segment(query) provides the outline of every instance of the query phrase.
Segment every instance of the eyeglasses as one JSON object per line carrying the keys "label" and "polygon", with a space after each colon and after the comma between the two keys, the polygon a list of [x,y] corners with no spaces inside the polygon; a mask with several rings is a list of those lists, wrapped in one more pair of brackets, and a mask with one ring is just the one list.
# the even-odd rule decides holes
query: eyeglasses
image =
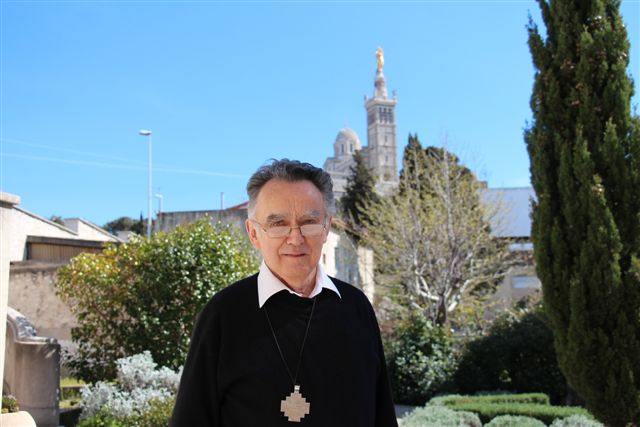
{"label": "eyeglasses", "polygon": [[302,236],[311,237],[320,235],[326,230],[326,225],[324,222],[307,224],[295,227],[274,225],[266,227],[257,221],[252,219],[249,220],[256,224],[271,238],[281,238],[289,236],[292,230],[298,228]]}

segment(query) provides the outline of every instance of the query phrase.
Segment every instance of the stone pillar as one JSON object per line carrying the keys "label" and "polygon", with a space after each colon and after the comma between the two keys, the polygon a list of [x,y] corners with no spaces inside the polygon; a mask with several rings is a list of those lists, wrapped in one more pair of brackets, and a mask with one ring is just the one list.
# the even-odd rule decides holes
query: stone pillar
{"label": "stone pillar", "polygon": [[[5,339],[6,329],[7,309],[9,281],[9,274],[10,264],[8,231],[11,226],[11,219],[13,207],[21,202],[19,197],[8,193],[0,192],[0,366],[4,366],[5,348],[6,344]],[[3,370],[0,370],[0,383],[4,384],[3,379]]]}
{"label": "stone pillar", "polygon": [[59,392],[60,370],[60,346],[55,338],[38,337],[34,328],[28,320],[17,311],[9,307],[7,312],[6,350],[4,368],[4,380],[9,392],[17,399],[20,409],[29,413],[35,421],[38,427],[57,427],[59,423]]}

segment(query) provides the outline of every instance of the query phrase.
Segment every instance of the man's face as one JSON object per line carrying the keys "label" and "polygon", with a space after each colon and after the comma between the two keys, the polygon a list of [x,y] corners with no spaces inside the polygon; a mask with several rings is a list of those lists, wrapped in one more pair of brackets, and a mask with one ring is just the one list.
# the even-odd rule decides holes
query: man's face
{"label": "man's face", "polygon": [[[266,264],[272,272],[289,286],[303,286],[315,282],[316,267],[320,258],[322,246],[326,240],[330,226],[331,218],[326,210],[322,193],[308,180],[292,182],[272,179],[263,186],[258,195],[253,216],[246,221],[246,226],[252,245],[261,252]],[[262,227],[285,226],[296,227],[314,223],[325,223],[326,227],[319,236],[303,236],[298,228],[293,228],[287,237],[270,238]]]}

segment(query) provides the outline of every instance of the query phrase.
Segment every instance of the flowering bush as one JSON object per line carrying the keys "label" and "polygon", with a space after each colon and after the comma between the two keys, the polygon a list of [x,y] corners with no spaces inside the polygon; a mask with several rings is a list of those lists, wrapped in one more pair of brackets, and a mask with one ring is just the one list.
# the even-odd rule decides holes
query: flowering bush
{"label": "flowering bush", "polygon": [[117,360],[117,379],[115,384],[100,382],[82,389],[81,394],[82,417],[85,426],[111,425],[128,420],[144,418],[146,413],[153,409],[161,408],[163,412],[170,414],[180,377],[180,372],[174,372],[165,367],[158,369],[149,351]]}

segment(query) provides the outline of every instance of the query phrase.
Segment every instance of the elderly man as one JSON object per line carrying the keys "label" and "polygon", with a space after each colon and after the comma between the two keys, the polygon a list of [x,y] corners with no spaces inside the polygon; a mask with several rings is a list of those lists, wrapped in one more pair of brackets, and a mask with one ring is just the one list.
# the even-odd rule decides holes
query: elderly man
{"label": "elderly man", "polygon": [[172,426],[278,427],[299,423],[303,426],[332,427],[350,427],[397,426],[388,380],[379,329],[372,307],[362,292],[349,284],[327,276],[318,262],[331,225],[332,183],[326,172],[309,164],[283,159],[262,167],[251,177],[247,186],[249,201],[246,229],[253,246],[260,251],[263,260],[259,273],[235,283],[216,294],[200,313],[193,334],[171,422]]}

